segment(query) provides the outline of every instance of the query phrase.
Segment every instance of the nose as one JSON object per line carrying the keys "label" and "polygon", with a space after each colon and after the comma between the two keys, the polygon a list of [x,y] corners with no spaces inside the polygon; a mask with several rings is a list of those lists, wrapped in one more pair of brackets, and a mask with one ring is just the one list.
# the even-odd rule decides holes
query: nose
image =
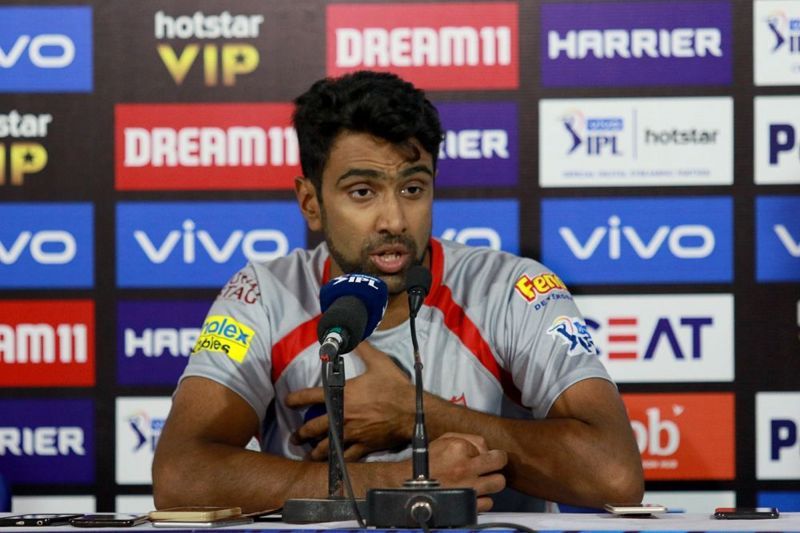
{"label": "nose", "polygon": [[380,203],[376,229],[378,232],[396,235],[404,233],[407,229],[407,220],[402,203],[402,199],[395,194],[388,194],[384,196],[384,201]]}

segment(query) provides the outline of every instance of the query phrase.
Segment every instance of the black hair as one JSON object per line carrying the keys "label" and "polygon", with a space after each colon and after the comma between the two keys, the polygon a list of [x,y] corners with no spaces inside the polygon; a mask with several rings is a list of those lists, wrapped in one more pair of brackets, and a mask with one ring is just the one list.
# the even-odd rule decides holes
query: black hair
{"label": "black hair", "polygon": [[416,151],[408,141],[415,139],[432,157],[435,171],[439,148],[443,133],[437,111],[422,91],[392,73],[368,71],[358,71],[335,78],[325,78],[314,83],[310,89],[295,99],[293,122],[298,136],[301,166],[304,175],[311,180],[319,194],[321,190],[322,174],[335,138],[343,131],[366,133],[401,146],[406,145]]}

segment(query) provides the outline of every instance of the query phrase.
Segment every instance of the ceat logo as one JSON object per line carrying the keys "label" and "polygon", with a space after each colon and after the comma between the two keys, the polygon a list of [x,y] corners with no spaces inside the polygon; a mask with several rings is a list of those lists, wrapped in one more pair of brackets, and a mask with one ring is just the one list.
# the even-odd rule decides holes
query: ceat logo
{"label": "ceat logo", "polygon": [[575,300],[596,340],[604,365],[616,382],[689,382],[732,381],[734,377],[734,354],[733,331],[734,300],[732,295],[707,294],[701,295],[578,296]]}
{"label": "ceat logo", "polygon": [[121,190],[155,190],[292,189],[294,176],[300,175],[298,140],[291,124],[292,105],[287,103],[265,103],[259,104],[121,104],[116,106],[115,121],[116,189]]}
{"label": "ceat logo", "polygon": [[683,394],[623,394],[623,400],[627,408],[633,431],[641,454],[646,480],[675,480],[688,479],[731,480],[735,478],[734,411],[734,397],[732,393],[687,393]]}
{"label": "ceat logo", "polygon": [[516,89],[518,85],[518,6],[514,3],[420,3],[368,5],[354,4],[336,4],[327,6],[327,75],[334,76],[362,69],[394,72],[414,84],[427,89]]}
{"label": "ceat logo", "polygon": [[89,300],[6,300],[0,307],[0,387],[78,387],[95,385],[94,328],[94,302]]}

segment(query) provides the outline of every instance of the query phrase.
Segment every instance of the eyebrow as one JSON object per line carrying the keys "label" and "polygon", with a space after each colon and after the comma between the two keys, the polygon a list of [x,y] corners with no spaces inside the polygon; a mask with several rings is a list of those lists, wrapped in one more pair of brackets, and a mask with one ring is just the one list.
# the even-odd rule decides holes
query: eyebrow
{"label": "eyebrow", "polygon": [[[337,183],[354,176],[375,179],[389,179],[389,174],[372,169],[353,168],[344,173],[337,179]],[[432,171],[427,165],[421,164],[409,167],[399,172],[399,177],[404,178],[412,175],[421,172],[433,177]]]}

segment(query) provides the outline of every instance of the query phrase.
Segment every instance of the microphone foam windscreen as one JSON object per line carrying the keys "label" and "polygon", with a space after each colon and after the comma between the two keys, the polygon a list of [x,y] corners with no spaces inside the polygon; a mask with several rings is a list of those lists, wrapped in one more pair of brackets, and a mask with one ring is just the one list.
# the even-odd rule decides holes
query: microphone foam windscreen
{"label": "microphone foam windscreen", "polygon": [[360,343],[363,338],[368,319],[368,313],[365,305],[359,298],[352,296],[342,296],[332,303],[322,315],[317,330],[319,342],[322,343],[326,334],[330,329],[338,327],[347,331],[349,335],[346,344],[340,348],[340,353],[347,353],[351,351]]}
{"label": "microphone foam windscreen", "polygon": [[421,288],[426,295],[429,291],[432,283],[432,276],[430,270],[422,265],[413,265],[408,271],[406,278],[406,289],[407,291],[413,288]]}
{"label": "microphone foam windscreen", "polygon": [[344,296],[352,296],[358,298],[366,308],[368,317],[366,326],[361,340],[370,336],[382,319],[388,302],[388,289],[385,283],[379,278],[363,274],[352,274],[343,275],[333,279],[320,288],[320,305],[323,312],[338,299]]}

